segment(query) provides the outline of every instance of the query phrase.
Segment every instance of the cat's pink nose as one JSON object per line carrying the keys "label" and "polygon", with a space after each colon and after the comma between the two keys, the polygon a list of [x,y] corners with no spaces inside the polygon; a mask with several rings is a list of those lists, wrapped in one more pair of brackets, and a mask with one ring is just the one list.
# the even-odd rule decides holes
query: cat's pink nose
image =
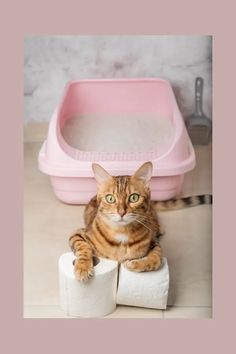
{"label": "cat's pink nose", "polygon": [[119,209],[119,211],[118,212],[121,217],[123,217],[126,213],[127,212],[123,209]]}

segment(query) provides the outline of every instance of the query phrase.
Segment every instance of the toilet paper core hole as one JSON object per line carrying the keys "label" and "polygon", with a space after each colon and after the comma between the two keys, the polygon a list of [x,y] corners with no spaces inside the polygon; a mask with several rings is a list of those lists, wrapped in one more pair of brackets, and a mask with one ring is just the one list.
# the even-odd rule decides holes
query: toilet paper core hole
{"label": "toilet paper core hole", "polygon": [[[93,265],[94,267],[99,264],[100,260],[98,257],[94,256],[93,257]],[[75,263],[75,258],[72,263],[74,267]]]}
{"label": "toilet paper core hole", "polygon": [[94,256],[93,257],[93,265],[94,267],[99,264],[100,260],[98,257]]}

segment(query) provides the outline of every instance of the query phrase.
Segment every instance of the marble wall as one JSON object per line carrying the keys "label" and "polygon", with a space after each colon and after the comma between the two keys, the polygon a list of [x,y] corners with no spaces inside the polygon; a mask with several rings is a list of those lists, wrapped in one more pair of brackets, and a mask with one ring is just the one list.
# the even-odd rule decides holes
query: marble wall
{"label": "marble wall", "polygon": [[49,120],[53,111],[57,104],[66,83],[70,80],[75,80],[81,78],[160,77],[169,79],[172,84],[181,111],[184,117],[193,112],[194,108],[194,83],[195,77],[200,76],[204,78],[203,107],[206,115],[211,117],[212,109],[212,79],[211,75],[212,63],[212,48],[210,36],[34,36],[25,38],[24,78],[25,122],[33,121],[40,122]]}

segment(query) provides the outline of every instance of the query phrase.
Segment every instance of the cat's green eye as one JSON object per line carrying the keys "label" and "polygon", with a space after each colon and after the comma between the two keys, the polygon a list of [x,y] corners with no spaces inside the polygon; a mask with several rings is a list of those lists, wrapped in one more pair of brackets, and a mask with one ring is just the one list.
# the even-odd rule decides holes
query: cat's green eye
{"label": "cat's green eye", "polygon": [[107,196],[106,194],[106,198],[105,196],[107,202],[111,204],[114,203],[115,203],[116,200],[114,196],[115,195],[109,194]]}
{"label": "cat's green eye", "polygon": [[130,195],[129,198],[129,202],[134,203],[138,201],[140,196],[138,195],[140,194],[134,193]]}

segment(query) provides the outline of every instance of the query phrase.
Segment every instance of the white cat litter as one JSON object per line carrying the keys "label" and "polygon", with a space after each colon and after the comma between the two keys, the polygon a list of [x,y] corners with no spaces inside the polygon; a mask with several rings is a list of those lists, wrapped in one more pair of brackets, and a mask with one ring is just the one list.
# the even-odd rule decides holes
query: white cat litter
{"label": "white cat litter", "polygon": [[86,115],[81,115],[68,119],[62,129],[62,135],[67,144],[77,149],[84,151],[88,151],[131,152],[147,151],[158,150],[160,154],[167,150],[173,140],[174,132],[174,127],[170,121],[154,114],[146,113],[141,114],[139,113],[120,113],[122,114]]}

